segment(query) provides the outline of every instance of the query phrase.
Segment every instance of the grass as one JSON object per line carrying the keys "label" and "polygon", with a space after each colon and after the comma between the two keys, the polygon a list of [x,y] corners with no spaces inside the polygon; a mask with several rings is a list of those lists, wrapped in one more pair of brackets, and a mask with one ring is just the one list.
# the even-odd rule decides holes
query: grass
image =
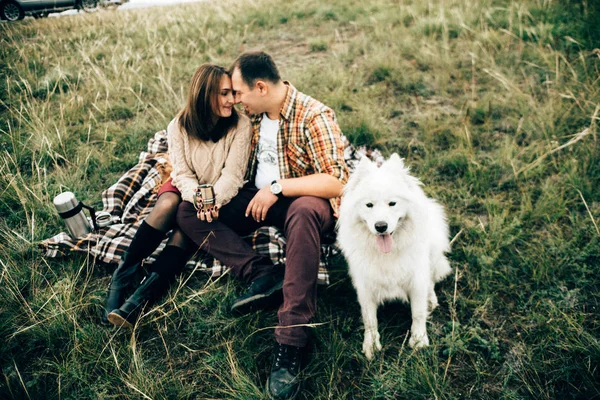
{"label": "grass", "polygon": [[205,60],[228,65],[240,51],[259,47],[273,54],[284,77],[301,90],[334,107],[343,130],[353,142],[377,146],[386,154],[398,151],[424,183],[427,192],[446,206],[454,242],[450,258],[455,274],[437,287],[441,306],[428,324],[432,346],[416,353],[406,346],[411,313],[406,305],[392,303],[379,310],[383,350],[370,364],[360,353],[362,338],[359,308],[342,260],[336,260],[333,284],[321,290],[303,399],[455,399],[587,399],[600,398],[599,286],[600,237],[597,220],[600,216],[598,120],[600,116],[600,57],[597,27],[600,16],[593,2],[433,0],[316,1],[229,0],[123,12],[103,11],[88,15],[0,24],[0,339],[0,398],[62,399],[147,398],[240,399],[261,398],[270,363],[275,312],[266,311],[240,318],[229,316],[226,305],[241,287],[233,278],[208,283],[202,273],[188,271],[158,306],[145,316],[133,333],[103,328],[97,321],[111,270],[79,255],[47,260],[35,244],[63,229],[50,200],[67,188],[88,204],[101,208],[100,193],[135,163],[151,134],[164,128],[182,104],[191,74]]}

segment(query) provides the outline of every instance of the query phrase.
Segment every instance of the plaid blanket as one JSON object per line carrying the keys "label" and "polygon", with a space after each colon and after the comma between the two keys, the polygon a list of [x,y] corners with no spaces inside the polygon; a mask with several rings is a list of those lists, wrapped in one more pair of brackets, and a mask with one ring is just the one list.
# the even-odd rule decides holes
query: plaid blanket
{"label": "plaid blanket", "polygon": [[[72,239],[67,233],[62,232],[41,242],[39,246],[45,249],[46,257],[55,257],[68,254],[72,251],[87,252],[98,262],[109,263],[118,263],[128,247],[140,224],[150,212],[156,200],[156,191],[164,180],[168,161],[164,154],[168,151],[166,130],[158,131],[149,141],[146,152],[141,152],[137,164],[123,175],[118,181],[102,193],[103,211],[110,213],[113,222],[109,227],[101,228],[81,239]],[[259,254],[270,257],[274,264],[285,262],[285,249],[286,239],[278,228],[270,226],[260,228],[245,238]],[[229,269],[202,251],[198,251],[188,262],[185,267],[207,272],[213,278],[221,275]],[[318,282],[325,285],[329,284],[328,261],[341,252],[334,242],[334,237],[326,239],[322,246]],[[379,151],[363,148],[354,148],[346,140],[345,157],[349,167],[352,171],[360,158],[366,156],[375,161],[381,162],[383,158]],[[144,263],[152,264],[166,245],[167,237]]]}

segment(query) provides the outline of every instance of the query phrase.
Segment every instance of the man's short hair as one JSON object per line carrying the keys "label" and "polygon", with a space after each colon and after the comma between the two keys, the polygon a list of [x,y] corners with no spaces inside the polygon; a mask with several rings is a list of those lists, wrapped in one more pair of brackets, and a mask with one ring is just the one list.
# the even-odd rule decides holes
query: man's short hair
{"label": "man's short hair", "polygon": [[235,60],[230,69],[230,73],[233,74],[234,69],[239,68],[243,81],[251,88],[254,86],[257,80],[264,80],[269,81],[272,83],[277,83],[281,81],[278,69],[270,55],[262,51],[250,51],[242,54]]}

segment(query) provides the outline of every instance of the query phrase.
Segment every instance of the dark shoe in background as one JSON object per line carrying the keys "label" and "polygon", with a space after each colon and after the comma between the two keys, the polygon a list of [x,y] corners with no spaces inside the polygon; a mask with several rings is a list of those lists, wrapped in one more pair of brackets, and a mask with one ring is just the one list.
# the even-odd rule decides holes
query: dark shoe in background
{"label": "dark shoe in background", "polygon": [[304,348],[281,344],[277,344],[276,350],[277,352],[267,383],[267,393],[270,399],[282,400],[283,399],[294,399],[300,391],[301,377],[300,377],[302,358]]}
{"label": "dark shoe in background", "polygon": [[258,278],[251,283],[245,293],[235,299],[231,307],[231,312],[237,314],[245,314],[255,309],[262,308],[281,303],[282,298],[283,278],[283,268],[279,268],[272,273]]}

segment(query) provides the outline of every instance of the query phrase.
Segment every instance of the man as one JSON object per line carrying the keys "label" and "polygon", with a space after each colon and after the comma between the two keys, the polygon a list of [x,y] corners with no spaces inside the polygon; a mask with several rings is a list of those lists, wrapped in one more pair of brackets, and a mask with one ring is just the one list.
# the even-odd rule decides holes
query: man
{"label": "man", "polygon": [[[271,397],[279,399],[293,398],[299,392],[300,382],[301,360],[308,341],[306,326],[314,315],[316,307],[316,290],[321,242],[324,235],[334,229],[335,218],[342,189],[348,177],[348,170],[344,160],[341,133],[333,111],[321,103],[295,89],[290,83],[281,80],[277,67],[270,56],[263,52],[248,52],[239,56],[231,68],[232,85],[236,95],[236,103],[241,103],[251,118],[253,131],[249,164],[246,176],[248,182],[231,202],[213,215],[216,219],[209,223],[203,214],[196,218],[196,211],[190,203],[182,202],[178,212],[178,224],[187,235],[204,250],[232,268],[234,274],[250,283],[249,290],[233,302],[232,311],[243,312],[269,301],[282,290],[283,302],[278,311],[279,324],[274,333],[277,342],[276,355],[266,388]],[[287,240],[286,249],[285,276],[281,277],[281,268],[273,266],[268,258],[257,255],[239,236],[247,234],[264,225],[275,225],[282,229]]]}

